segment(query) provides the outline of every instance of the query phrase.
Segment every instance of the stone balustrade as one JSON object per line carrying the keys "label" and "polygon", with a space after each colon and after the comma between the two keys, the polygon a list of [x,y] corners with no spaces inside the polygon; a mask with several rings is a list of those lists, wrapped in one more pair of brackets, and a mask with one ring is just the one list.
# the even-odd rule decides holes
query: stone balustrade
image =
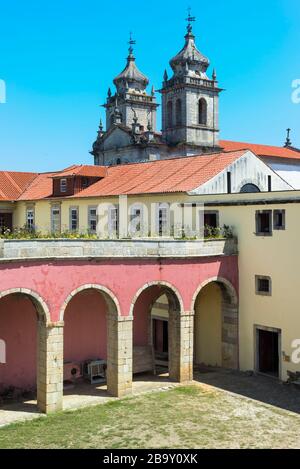
{"label": "stone balustrade", "polygon": [[64,239],[11,240],[0,240],[0,261],[5,261],[23,259],[52,258],[50,259],[63,258],[137,258],[141,257],[154,258],[174,258],[222,256],[236,255],[238,253],[237,248],[237,240],[233,238],[231,239],[187,240],[161,239],[141,239],[117,240]]}

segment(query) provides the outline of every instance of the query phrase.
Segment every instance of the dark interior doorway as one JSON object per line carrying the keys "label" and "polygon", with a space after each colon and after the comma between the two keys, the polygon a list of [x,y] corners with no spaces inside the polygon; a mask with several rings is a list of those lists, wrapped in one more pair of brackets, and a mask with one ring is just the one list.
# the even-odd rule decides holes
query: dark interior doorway
{"label": "dark interior doorway", "polygon": [[258,348],[258,371],[262,373],[270,375],[275,377],[279,377],[279,332],[260,329],[257,330]]}
{"label": "dark interior doorway", "polygon": [[2,234],[6,228],[7,229],[12,230],[12,213],[0,213],[0,233]]}
{"label": "dark interior doorway", "polygon": [[156,364],[165,365],[168,363],[168,351],[169,347],[168,330],[168,321],[156,318],[153,318],[153,345],[155,357]]}

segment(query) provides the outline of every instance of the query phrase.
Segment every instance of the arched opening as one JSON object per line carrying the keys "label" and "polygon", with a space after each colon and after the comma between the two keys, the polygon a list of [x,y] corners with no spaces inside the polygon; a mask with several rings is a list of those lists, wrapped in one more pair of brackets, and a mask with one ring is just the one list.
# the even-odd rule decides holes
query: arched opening
{"label": "arched opening", "polygon": [[177,350],[179,346],[177,334],[178,330],[178,323],[182,309],[182,300],[177,291],[171,285],[155,282],[140,289],[136,295],[132,305],[133,321],[133,374],[135,379],[142,379],[143,375],[153,375],[164,380],[171,379],[175,379],[178,355]]}
{"label": "arched opening", "polygon": [[201,98],[198,103],[198,123],[201,125],[207,125],[207,101],[203,98]]}
{"label": "arched opening", "polygon": [[194,366],[200,370],[204,367],[220,367],[234,369],[238,369],[238,308],[236,292],[230,282],[224,279],[218,278],[211,280],[200,286],[194,296],[193,305],[195,313],[194,324]]}
{"label": "arched opening", "polygon": [[178,126],[182,125],[182,103],[181,99],[177,99],[176,102],[176,125]]}
{"label": "arched opening", "polygon": [[250,183],[246,183],[248,184],[243,185],[240,191],[240,193],[259,193],[260,191],[260,190],[257,185]]}
{"label": "arched opening", "polygon": [[5,405],[17,401],[24,402],[29,408],[36,405],[36,398],[41,385],[40,372],[43,373],[41,358],[39,351],[44,345],[43,335],[39,336],[40,330],[45,330],[49,317],[49,312],[47,307],[43,301],[33,292],[27,291],[20,288],[0,293],[0,340],[1,344],[0,369],[0,396]]}
{"label": "arched opening", "polygon": [[172,101],[168,101],[167,106],[167,127],[170,128],[173,126],[173,105]]}
{"label": "arched opening", "polygon": [[109,344],[108,342],[109,328],[109,321],[111,316],[118,317],[118,305],[113,296],[106,288],[95,285],[88,285],[79,288],[72,293],[67,300],[65,308],[61,313],[61,320],[64,320],[64,371],[63,375],[64,387],[64,407],[68,407],[68,396],[70,400],[74,394],[74,388],[76,388],[76,395],[81,394],[88,395],[92,397],[100,395],[107,392],[107,384]]}

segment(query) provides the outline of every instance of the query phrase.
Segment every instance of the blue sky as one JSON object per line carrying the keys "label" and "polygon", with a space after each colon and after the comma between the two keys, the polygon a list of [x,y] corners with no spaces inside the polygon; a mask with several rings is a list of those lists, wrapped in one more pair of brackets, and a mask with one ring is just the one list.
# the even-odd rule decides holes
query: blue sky
{"label": "blue sky", "polygon": [[282,145],[285,137],[285,129],[291,126],[293,143],[300,147],[300,105],[292,103],[292,81],[300,77],[300,0],[253,0],[175,1],[128,2],[117,0],[110,2],[98,0],[62,0],[40,1],[0,0],[0,79],[5,80],[7,89],[7,103],[0,105],[0,169],[45,171],[63,168],[74,163],[93,164],[89,151],[95,138],[100,116],[104,117],[104,109],[99,106],[105,101],[108,86],[112,86],[112,79],[124,68],[129,31],[132,30],[137,43],[135,49],[138,67],[147,75],[156,89],[160,89],[163,73],[170,59],[182,47],[188,6],[192,6],[192,12],[197,18],[194,28],[198,48],[211,59],[211,67],[216,67],[220,86],[226,89],[221,95],[220,108],[221,138],[270,144]]}

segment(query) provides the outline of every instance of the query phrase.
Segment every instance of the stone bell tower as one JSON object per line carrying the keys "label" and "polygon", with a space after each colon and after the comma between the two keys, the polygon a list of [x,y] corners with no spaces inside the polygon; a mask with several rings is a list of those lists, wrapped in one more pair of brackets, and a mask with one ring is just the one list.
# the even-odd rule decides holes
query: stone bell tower
{"label": "stone bell tower", "polygon": [[192,30],[192,23],[196,19],[189,14],[187,20],[188,24],[184,47],[175,57],[169,61],[174,75],[169,79],[166,70],[161,91],[162,97],[162,139],[168,145],[174,145],[183,144],[197,147],[201,147],[201,152],[211,151],[219,149],[219,126],[218,122],[219,104],[219,93],[223,90],[219,88],[215,71],[213,71],[212,78],[208,77],[206,73],[210,63],[208,59],[198,50],[195,44],[195,37]]}
{"label": "stone bell tower", "polygon": [[107,101],[104,106],[106,109],[106,131],[114,124],[120,123],[130,128],[136,118],[142,129],[146,131],[149,127],[154,130],[156,129],[156,113],[157,105],[153,86],[150,96],[148,95],[146,89],[149,83],[148,78],[137,69],[133,52],[133,46],[135,43],[130,34],[129,47],[129,54],[127,58],[127,63],[124,69],[113,81],[116,88],[116,92],[114,96],[108,89]]}

